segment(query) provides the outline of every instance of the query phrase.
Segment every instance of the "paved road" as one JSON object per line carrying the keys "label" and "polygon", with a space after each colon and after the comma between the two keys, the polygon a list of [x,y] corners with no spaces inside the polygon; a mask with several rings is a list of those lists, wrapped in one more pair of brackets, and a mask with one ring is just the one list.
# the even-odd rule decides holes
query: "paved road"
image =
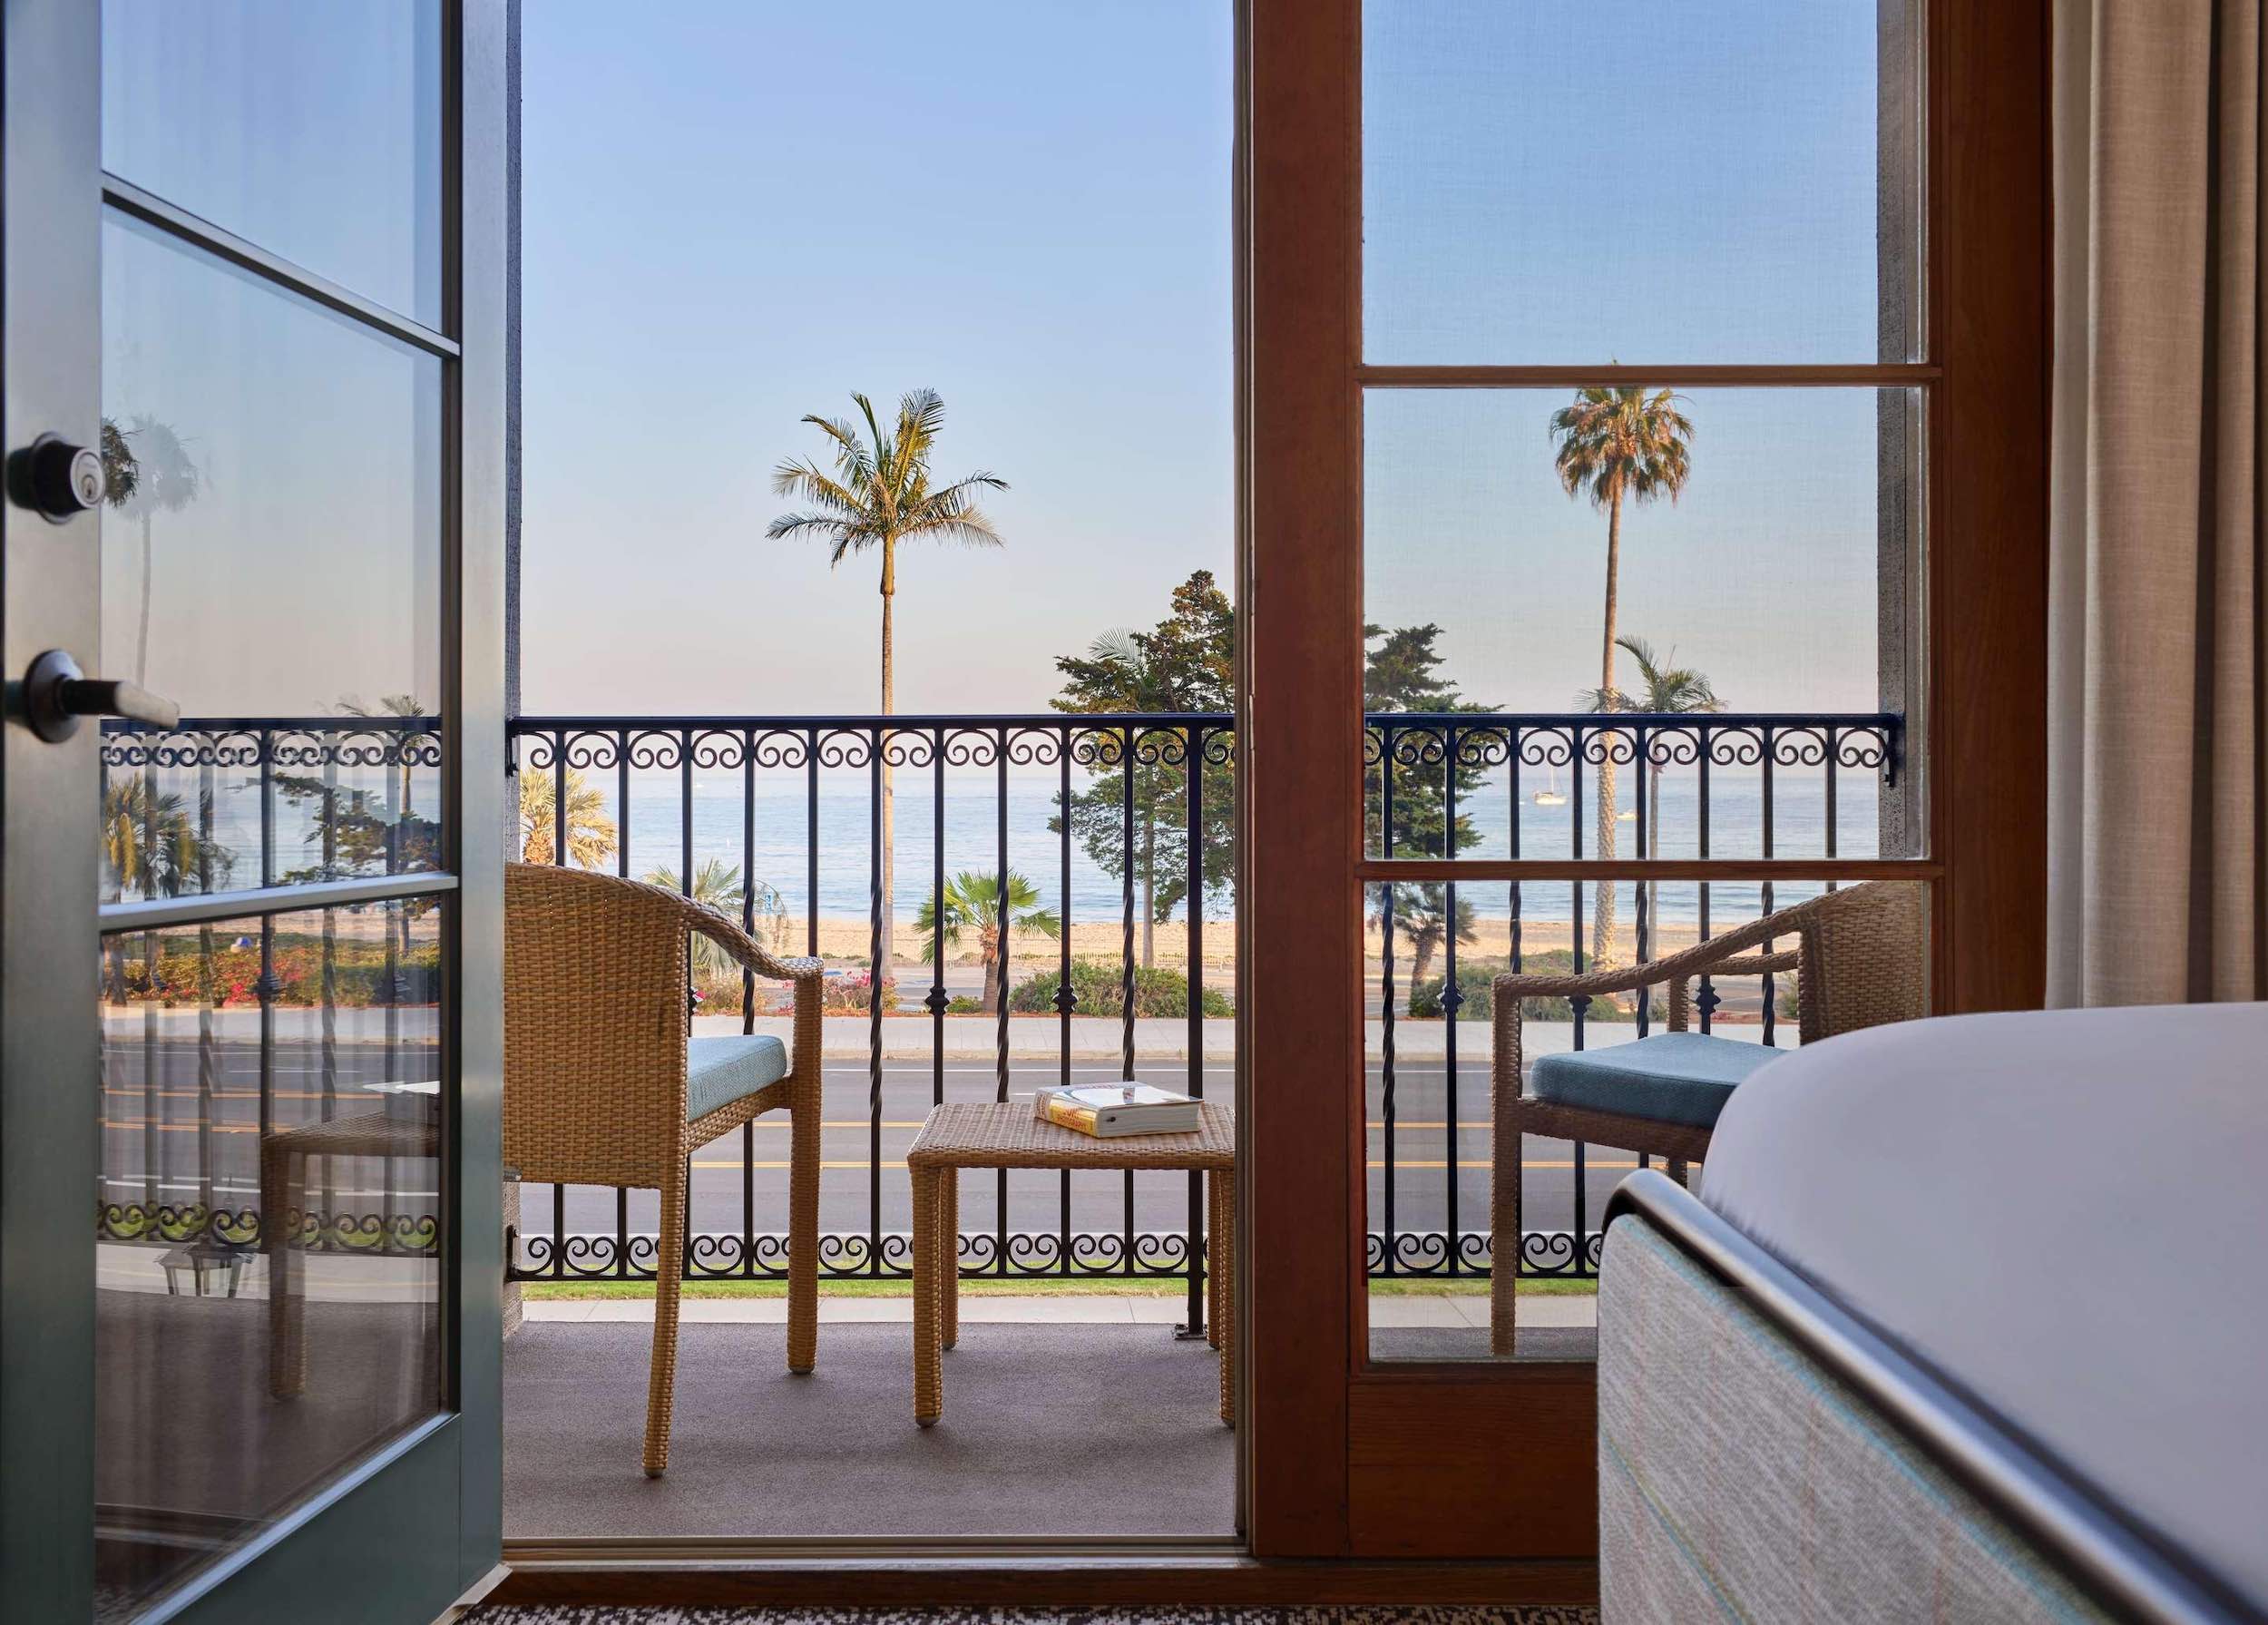
{"label": "paved road", "polygon": [[[255,1045],[215,1044],[212,1130],[200,1132],[200,1054],[193,1039],[113,1046],[107,1068],[104,1191],[112,1201],[142,1199],[154,1139],[160,1200],[197,1200],[200,1189],[200,1145],[210,1145],[216,1201],[247,1207],[258,1200],[259,1055]],[[890,1062],[884,1074],[879,1130],[874,1127],[868,1070],[862,1062],[827,1064],[823,1138],[822,1229],[861,1233],[875,1222],[869,1160],[879,1145],[881,1230],[908,1229],[908,1187],[901,1160],[933,1099],[934,1077],[929,1062]],[[1489,1142],[1483,1063],[1477,1059],[1459,1066],[1455,1170],[1449,1168],[1448,1100],[1440,1062],[1398,1068],[1393,1143],[1393,1223],[1402,1231],[1446,1229],[1452,1176],[1460,1230],[1487,1228]],[[699,1230],[738,1231],[744,1219],[744,1180],[750,1180],[758,1230],[777,1230],[784,1224],[788,1135],[785,1117],[772,1117],[703,1148],[694,1158],[694,1224]],[[341,1045],[337,1049],[336,1092],[343,1110],[375,1109],[384,1099],[364,1084],[432,1075],[415,1045],[389,1059],[382,1045]],[[1530,1228],[1563,1229],[1572,1223],[1573,1154],[1565,1142],[1530,1140],[1528,1197]],[[287,1126],[320,1113],[323,1072],[318,1045],[292,1042],[277,1046],[272,1120]],[[1053,1231],[1063,1222],[1064,1180],[1060,1174],[1019,1171],[1006,1177],[1006,1228]],[[1118,1231],[1126,1225],[1129,1180],[1121,1174],[1081,1173],[1070,1180],[1071,1229]],[[1189,1217],[1187,1175],[1147,1172],[1130,1180],[1135,1227],[1144,1231],[1179,1229]],[[617,1221],[616,1194],[606,1189],[568,1189],[563,1224],[567,1231],[611,1232]],[[335,1199],[340,1208],[374,1211],[386,1206],[382,1167],[373,1160],[342,1169]],[[1374,1229],[1384,1223],[1386,1139],[1374,1072],[1370,1115],[1370,1211]],[[963,1223],[973,1230],[1002,1222],[1000,1176],[969,1174],[963,1190]],[[1631,1163],[1624,1153],[1601,1150],[1589,1154],[1584,1180],[1588,1223]],[[434,1183],[431,1167],[410,1160],[396,1165],[393,1209],[406,1214],[430,1210]],[[943,1082],[948,1100],[994,1099],[997,1075],[990,1063],[947,1061]],[[525,1189],[523,1228],[534,1234],[553,1224],[551,1187]],[[651,1191],[629,1193],[626,1219],[632,1233],[656,1228],[658,1199]],[[1188,1084],[1185,1062],[1139,1066],[1139,1076],[1172,1088]],[[1075,1081],[1104,1081],[1120,1075],[1116,1062],[1074,1063]],[[1053,1064],[1014,1072],[1012,1091],[1054,1080],[1060,1069]],[[1214,1063],[1204,1073],[1207,1091],[1227,1091],[1232,1069]]]}

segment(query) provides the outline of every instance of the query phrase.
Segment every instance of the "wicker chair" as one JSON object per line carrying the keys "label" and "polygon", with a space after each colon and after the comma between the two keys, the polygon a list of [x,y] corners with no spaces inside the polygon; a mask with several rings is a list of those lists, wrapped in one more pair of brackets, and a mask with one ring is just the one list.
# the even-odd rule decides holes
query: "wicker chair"
{"label": "wicker chair", "polygon": [[[1677,954],[1634,966],[1576,974],[1507,974],[1493,981],[1493,1230],[1497,1248],[1491,1295],[1492,1348],[1501,1356],[1515,1353],[1523,1134],[1575,1140],[1663,1158],[1671,1177],[1685,1183],[1688,1164],[1705,1159],[1717,1112],[1739,1077],[1773,1060],[1777,1052],[1753,1043],[1690,1033],[1690,979],[1702,974],[1719,978],[1794,971],[1798,979],[1800,1039],[1805,1043],[1870,1026],[1924,1014],[1926,928],[1920,886],[1898,882],[1853,886],[1785,909]],[[1521,1001],[1529,997],[1598,995],[1638,990],[1667,983],[1667,1033],[1629,1043],[1537,1059],[1531,1078],[1523,1076]],[[1797,940],[1793,949],[1741,956],[1747,951],[1790,935]]]}
{"label": "wicker chair", "polygon": [[[650,1477],[667,1469],[679,1327],[679,1285],[688,1248],[689,1160],[692,1150],[769,1110],[790,1112],[787,1367],[797,1375],[810,1372],[816,1359],[821,1084],[820,1040],[821,961],[777,958],[716,912],[662,887],[565,868],[513,864],[507,877],[503,1160],[522,1180],[658,1189],[660,1194],[654,1334],[643,1465]],[[756,974],[793,981],[793,1050],[768,1037],[688,1038],[689,932],[706,935]]]}

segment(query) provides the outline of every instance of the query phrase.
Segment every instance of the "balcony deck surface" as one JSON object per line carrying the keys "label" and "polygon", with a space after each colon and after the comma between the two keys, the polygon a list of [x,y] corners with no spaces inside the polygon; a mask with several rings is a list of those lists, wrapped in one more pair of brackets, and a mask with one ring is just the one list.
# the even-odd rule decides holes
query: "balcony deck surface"
{"label": "balcony deck surface", "polygon": [[888,1324],[825,1324],[815,1374],[797,1379],[785,1371],[784,1326],[686,1322],[681,1330],[670,1471],[650,1482],[639,1471],[651,1326],[635,1323],[528,1323],[505,1343],[504,1503],[507,1539],[590,1536],[779,1537],[1089,1534],[1226,1535],[1234,1530],[1235,1435],[1218,1421],[1217,1355],[1202,1342],[1176,1342],[1168,1328],[1149,1325],[967,1323],[945,1362],[944,1415],[927,1431],[913,1424],[910,1327]]}

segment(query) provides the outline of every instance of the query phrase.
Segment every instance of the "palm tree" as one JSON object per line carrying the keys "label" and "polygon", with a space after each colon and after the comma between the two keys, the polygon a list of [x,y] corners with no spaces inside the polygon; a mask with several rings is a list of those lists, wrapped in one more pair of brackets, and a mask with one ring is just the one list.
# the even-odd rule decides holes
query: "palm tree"
{"label": "palm tree", "polygon": [[[963,870],[943,888],[941,927],[937,897],[924,900],[917,915],[917,929],[926,936],[924,961],[942,964],[943,950],[957,945],[964,928],[973,924],[978,933],[986,1004],[997,1009],[1006,992],[1008,967],[1002,952],[1000,876]],[[1061,923],[1053,912],[1039,906],[1039,893],[1031,879],[1012,869],[1007,876],[1007,914],[1012,932],[1059,938]]]}
{"label": "palm tree", "polygon": [[[1583,697],[1593,711],[1628,710],[1656,714],[1716,713],[1725,709],[1707,678],[1697,670],[1673,666],[1674,651],[1660,657],[1647,641],[1633,634],[1618,638],[1618,644],[1630,654],[1638,666],[1643,686],[1637,693],[1593,690]],[[1646,857],[1657,857],[1660,839],[1660,803],[1663,760],[1661,745],[1656,743],[1649,748],[1649,759],[1641,766],[1647,782],[1640,792],[1648,796]],[[1656,895],[1648,882],[1649,910],[1656,907]]]}
{"label": "palm tree", "polygon": [[[811,504],[809,511],[779,514],[767,527],[767,539],[814,534],[829,544],[831,567],[870,547],[881,551],[881,713],[894,713],[893,622],[897,546],[923,539],[997,548],[1003,541],[976,502],[981,489],[1006,490],[1006,481],[982,470],[942,487],[932,487],[930,462],[945,409],[937,392],[923,388],[902,396],[894,428],[885,434],[866,395],[851,396],[865,426],[864,438],[857,422],[807,415],[801,420],[820,429],[832,442],[832,474],[810,459],[783,461],[773,473],[773,493]],[[885,753],[880,768],[881,818],[880,901],[885,963],[892,940],[894,823],[892,768]],[[876,966],[877,980],[886,975],[885,966]]]}
{"label": "palm tree", "polygon": [[[732,919],[738,919],[743,890],[739,867],[714,856],[698,862],[689,895],[693,900]],[[738,974],[738,966],[720,945],[696,933],[692,944],[693,964],[697,975],[718,977]],[[752,882],[752,916],[769,924],[776,945],[787,924],[786,905],[776,888],[760,880]],[[673,891],[681,890],[678,871],[666,865],[652,869],[643,877],[648,883]]]}
{"label": "palm tree", "polygon": [[[1414,990],[1424,981],[1434,956],[1447,942],[1452,925],[1443,886],[1438,883],[1423,883],[1402,887],[1396,901],[1396,923],[1411,943],[1413,954],[1410,986]],[[1469,900],[1460,899],[1455,909],[1454,928],[1459,944],[1477,942],[1476,910]]]}
{"label": "palm tree", "polygon": [[113,461],[108,435],[103,448],[107,473],[129,466],[132,472],[122,494],[112,491],[112,504],[141,520],[142,578],[135,673],[136,683],[146,683],[152,595],[152,518],[159,512],[176,513],[187,507],[200,494],[202,475],[187,453],[185,444],[170,426],[146,416],[136,416],[122,435],[123,464]]}
{"label": "palm tree", "polygon": [[114,419],[105,416],[100,419],[99,455],[105,476],[104,500],[111,507],[122,508],[135,494],[139,479],[139,465],[125,436]]}
{"label": "palm tree", "polygon": [[206,840],[181,795],[155,790],[145,775],[134,775],[108,784],[103,793],[101,848],[104,866],[121,897],[171,896],[206,890],[209,873],[211,888],[223,887],[232,868],[233,856],[219,840]]}
{"label": "palm tree", "polygon": [[[224,888],[233,866],[233,854],[218,839],[208,839],[201,831],[211,812],[209,797],[200,795],[200,817],[192,821],[182,796],[155,790],[146,774],[106,783],[102,795],[100,846],[106,878],[121,898],[166,896]],[[122,1003],[126,1000],[125,935],[122,933],[106,936],[112,1001]],[[153,976],[156,964],[155,935],[150,935],[148,955]]]}
{"label": "palm tree", "polygon": [[[428,713],[422,703],[410,694],[383,695],[374,708],[352,697],[342,700],[337,709],[341,714],[362,718],[390,717],[407,719],[424,717]],[[406,822],[413,814],[414,773],[418,754],[418,740],[431,737],[405,729],[396,736],[399,748],[400,793],[396,807],[397,821]]]}
{"label": "palm tree", "polygon": [[[574,768],[565,771],[567,861],[572,866],[598,870],[615,856],[618,843],[616,825],[604,812],[604,797]],[[519,819],[523,861],[548,865],[555,860],[558,851],[554,809],[555,797],[553,775],[548,770],[531,769],[519,772],[520,796]]]}
{"label": "palm tree", "polygon": [[[1666,496],[1675,503],[1688,479],[1691,424],[1678,406],[1683,397],[1666,388],[1650,391],[1636,385],[1585,387],[1572,403],[1551,415],[1550,432],[1558,443],[1554,466],[1569,496],[1586,495],[1608,516],[1600,692],[1619,692],[1616,677],[1620,537],[1625,502],[1644,504]],[[1615,767],[1608,751],[1598,766],[1597,857],[1610,858],[1616,854]],[[1614,949],[1615,887],[1603,882],[1595,888],[1592,957],[1595,964],[1608,963]]]}
{"label": "palm tree", "polygon": [[[397,859],[413,818],[413,795],[419,735],[406,730],[396,735],[400,789],[388,843]],[[341,700],[337,708],[342,714],[364,718],[385,716],[407,719],[425,716],[425,708],[412,694],[383,695],[374,708],[350,696]],[[415,922],[431,907],[430,900],[410,899],[396,909],[399,935],[398,950],[404,963],[412,955]]]}

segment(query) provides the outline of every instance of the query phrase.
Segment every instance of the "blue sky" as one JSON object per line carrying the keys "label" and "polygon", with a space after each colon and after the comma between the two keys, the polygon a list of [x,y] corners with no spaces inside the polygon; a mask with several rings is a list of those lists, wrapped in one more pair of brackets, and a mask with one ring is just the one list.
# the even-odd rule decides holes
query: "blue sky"
{"label": "blue sky", "polygon": [[[1051,660],[1108,628],[1157,620],[1171,585],[1198,566],[1227,574],[1233,548],[1229,181],[1233,81],[1227,0],[982,0],[855,9],[677,3],[625,21],[599,0],[544,0],[525,14],[525,702],[530,710],[815,712],[873,709],[878,601],[870,561],[829,572],[818,545],[766,543],[771,466],[819,447],[799,416],[934,386],[950,407],[939,472],[991,468],[1013,487],[992,503],[1005,551],[916,550],[900,566],[898,698],[902,710],[1039,710],[1057,686]],[[1366,327],[1372,357],[1390,361],[1870,360],[1875,358],[1874,4],[1763,0],[1718,5],[1373,0],[1367,23]],[[1875,397],[1853,391],[1695,393],[1694,482],[1679,505],[1632,514],[1626,536],[1625,624],[1706,669],[1741,708],[1873,707]],[[1544,422],[1566,392],[1374,396],[1366,413],[1366,580],[1373,619],[1441,622],[1453,674],[1476,699],[1557,710],[1596,676],[1603,520],[1557,490]]]}
{"label": "blue sky", "polygon": [[1012,489],[988,504],[1009,545],[998,553],[920,547],[903,558],[897,624],[900,709],[1038,710],[1055,688],[1052,660],[1111,626],[1158,619],[1171,584],[1199,566],[1227,573],[1233,548],[1229,197],[1232,89],[1228,9],[1217,0],[1140,0],[1140,4],[815,6],[674,4],[638,15],[589,0],[547,0],[524,11],[525,699],[530,709],[866,711],[876,705],[877,570],[865,560],[829,573],[820,544],[765,542],[774,464],[822,448],[800,415],[846,413],[854,388],[891,403],[907,388],[935,387],[949,406],[938,471],[994,470]]}

